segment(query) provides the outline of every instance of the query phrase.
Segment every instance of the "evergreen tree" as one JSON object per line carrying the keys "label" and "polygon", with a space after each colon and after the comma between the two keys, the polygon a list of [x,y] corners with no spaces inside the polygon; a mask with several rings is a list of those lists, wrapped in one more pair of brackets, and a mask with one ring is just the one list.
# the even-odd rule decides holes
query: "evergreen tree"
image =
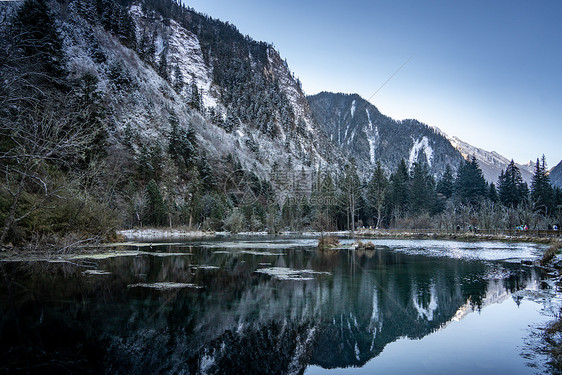
{"label": "evergreen tree", "polygon": [[178,65],[175,65],[174,72],[174,83],[173,85],[174,89],[177,93],[181,93],[182,90],[184,86],[183,75]]}
{"label": "evergreen tree", "polygon": [[117,34],[122,44],[131,49],[136,50],[137,46],[136,31],[136,26],[134,21],[128,11],[124,7],[119,7],[118,19]]}
{"label": "evergreen tree", "polygon": [[455,193],[463,202],[478,206],[487,195],[487,185],[482,172],[474,155],[470,161],[462,161],[457,173],[457,177],[455,181]]}
{"label": "evergreen tree", "polygon": [[537,160],[531,186],[531,198],[538,211],[546,215],[551,213],[553,209],[553,191],[547,171],[545,156],[543,155],[540,163],[538,158]]}
{"label": "evergreen tree", "polygon": [[154,58],[155,60],[156,48],[155,43],[157,36],[156,30],[151,34],[149,34],[150,31],[144,28],[141,34],[141,37],[137,45],[137,51],[140,58],[145,62],[150,65],[154,67],[155,63]]}
{"label": "evergreen tree", "polygon": [[169,81],[168,67],[166,54],[166,50],[165,50],[160,54],[160,58],[158,68],[158,73],[164,80]]}
{"label": "evergreen tree", "polygon": [[447,163],[446,169],[442,177],[437,184],[436,191],[437,189],[437,193],[442,194],[445,198],[449,198],[453,195],[454,191],[454,178],[453,173],[451,168]]}
{"label": "evergreen tree", "polygon": [[519,169],[512,159],[505,171],[502,171],[498,180],[498,195],[501,202],[508,207],[517,207],[527,199],[524,183]]}
{"label": "evergreen tree", "polygon": [[185,172],[190,169],[197,162],[198,148],[195,133],[192,126],[186,129],[180,128],[178,119],[176,114],[172,113],[169,118],[169,122],[171,126],[170,138],[169,139],[168,151],[172,159],[175,161],[179,168],[183,168]]}
{"label": "evergreen tree", "polygon": [[403,158],[399,164],[397,169],[390,179],[390,186],[393,211],[394,218],[404,215],[410,203],[409,180],[410,179],[408,169]]}
{"label": "evergreen tree", "polygon": [[146,31],[146,29],[142,29],[141,37],[137,45],[137,52],[142,61],[149,62],[147,61],[148,49],[150,44],[150,40]]}
{"label": "evergreen tree", "polygon": [[202,186],[206,192],[207,191],[212,190],[216,183],[215,178],[213,174],[212,169],[208,161],[205,153],[201,151],[201,154],[198,159],[197,164],[199,173],[201,180]]}
{"label": "evergreen tree", "polygon": [[76,8],[79,14],[86,20],[90,23],[94,24],[96,22],[97,18],[97,12],[95,6],[95,5],[92,1],[88,0],[77,0],[75,4],[76,4]]}
{"label": "evergreen tree", "polygon": [[419,214],[431,211],[432,207],[432,197],[433,193],[431,183],[430,181],[431,177],[426,165],[421,163],[416,162],[413,166],[410,191],[411,195],[410,204],[411,210],[413,214]]}
{"label": "evergreen tree", "polygon": [[554,210],[552,213],[558,218],[559,222],[562,221],[562,189],[558,187],[554,187],[554,193],[553,191],[554,199],[554,204],[553,206]]}
{"label": "evergreen tree", "polygon": [[160,181],[162,172],[160,164],[162,160],[162,151],[158,145],[154,145],[149,147],[143,145],[140,151],[137,162],[137,179],[142,182],[150,181],[152,178],[156,181]]}
{"label": "evergreen tree", "polygon": [[385,206],[387,202],[387,198],[389,189],[389,184],[379,161],[377,161],[375,170],[371,179],[368,185],[367,199],[375,218],[375,225],[378,230],[381,227],[384,216]]}
{"label": "evergreen tree", "polygon": [[239,124],[239,120],[234,113],[234,110],[230,107],[228,107],[227,112],[226,119],[223,124],[225,130],[229,133],[233,132],[238,126]]}
{"label": "evergreen tree", "polygon": [[499,196],[496,187],[494,183],[491,183],[489,188],[489,192],[488,197],[489,198],[491,202],[495,203],[499,202]]}
{"label": "evergreen tree", "polygon": [[191,93],[189,101],[189,105],[193,108],[197,110],[201,110],[202,106],[202,98],[200,94],[200,92],[196,84],[195,78],[194,80],[193,78],[191,85]]}
{"label": "evergreen tree", "polygon": [[20,42],[20,46],[25,56],[31,58],[27,64],[39,64],[38,72],[47,73],[50,79],[60,78],[66,75],[64,59],[64,55],[62,47],[62,41],[48,6],[46,0],[26,0],[17,12],[14,24],[16,31],[19,35]]}
{"label": "evergreen tree", "polygon": [[427,167],[426,180],[426,187],[428,194],[428,198],[426,207],[427,211],[431,214],[435,214],[442,211],[443,208],[437,194],[435,178],[431,175]]}
{"label": "evergreen tree", "polygon": [[151,179],[148,184],[146,188],[146,200],[147,204],[146,208],[147,212],[146,216],[147,220],[147,224],[157,226],[162,226],[166,224],[167,218],[167,210],[160,192],[159,188],[154,179]]}
{"label": "evergreen tree", "polygon": [[185,180],[187,181],[186,190],[185,203],[186,201],[185,209],[187,216],[187,223],[190,229],[193,227],[195,217],[197,216],[197,209],[201,195],[202,191],[202,184],[198,168],[195,166],[191,166],[188,171]]}
{"label": "evergreen tree", "polygon": [[562,205],[562,188],[558,187],[553,187],[554,191],[554,203],[555,207]]}

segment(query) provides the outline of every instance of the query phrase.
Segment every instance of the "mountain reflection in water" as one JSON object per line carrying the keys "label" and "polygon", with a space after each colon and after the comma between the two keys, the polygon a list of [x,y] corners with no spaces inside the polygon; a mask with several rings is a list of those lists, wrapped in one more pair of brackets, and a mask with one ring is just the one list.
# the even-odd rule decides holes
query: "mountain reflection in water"
{"label": "mountain reflection in water", "polygon": [[[527,288],[536,289],[540,279],[540,270],[514,262],[462,259],[404,251],[409,241],[401,241],[401,251],[380,245],[373,251],[342,250],[318,252],[307,242],[275,242],[272,247],[261,245],[221,246],[221,242],[152,246],[153,256],[144,247],[139,254],[133,245],[125,256],[96,259],[76,259],[69,263],[27,262],[0,263],[0,373],[21,370],[31,372],[140,374],[145,373],[302,373],[310,364],[324,368],[360,367],[381,353],[386,345],[400,338],[420,339],[468,313],[509,297],[513,292]],[[307,270],[296,277],[279,277],[298,270]]]}

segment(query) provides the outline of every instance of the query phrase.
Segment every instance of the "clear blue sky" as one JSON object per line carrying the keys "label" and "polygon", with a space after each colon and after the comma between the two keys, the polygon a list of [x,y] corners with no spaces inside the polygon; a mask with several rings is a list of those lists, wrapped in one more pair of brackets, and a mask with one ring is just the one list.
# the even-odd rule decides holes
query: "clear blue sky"
{"label": "clear blue sky", "polygon": [[243,33],[257,40],[272,43],[288,61],[290,69],[299,77],[307,94],[313,94],[323,91],[358,93],[367,100],[397,69],[412,56],[408,63],[370,100],[381,112],[397,119],[414,118],[454,135],[475,146],[499,153],[520,163],[533,160],[545,153],[549,167],[555,166],[562,158],[562,7],[561,0],[484,0],[462,1],[349,0],[345,1],[293,0],[279,1],[237,0],[184,0],[187,5],[200,12],[233,24]]}

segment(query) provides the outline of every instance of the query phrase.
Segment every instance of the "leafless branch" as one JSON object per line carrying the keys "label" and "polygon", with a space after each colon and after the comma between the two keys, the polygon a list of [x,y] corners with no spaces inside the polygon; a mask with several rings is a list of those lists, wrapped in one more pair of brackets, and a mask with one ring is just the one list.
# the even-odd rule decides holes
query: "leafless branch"
{"label": "leafless branch", "polygon": [[87,239],[77,241],[71,244],[64,247],[57,251],[57,253],[64,253],[69,249],[75,247],[80,244],[88,243],[97,242],[100,240],[99,236],[95,236]]}

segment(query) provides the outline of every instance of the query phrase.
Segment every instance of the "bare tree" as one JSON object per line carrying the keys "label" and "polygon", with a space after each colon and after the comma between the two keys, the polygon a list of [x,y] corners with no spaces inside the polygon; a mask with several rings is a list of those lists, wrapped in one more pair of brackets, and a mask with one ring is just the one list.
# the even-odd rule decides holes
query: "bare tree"
{"label": "bare tree", "polygon": [[[67,189],[56,176],[59,170],[81,158],[95,135],[88,123],[80,120],[86,118],[84,111],[91,111],[86,107],[76,105],[77,94],[71,91],[66,79],[59,36],[46,7],[37,10],[31,2],[23,7],[0,14],[0,115],[0,192],[8,201],[0,233],[0,246],[4,243],[10,231],[16,223],[21,222],[53,199],[62,198],[61,192]],[[43,22],[41,27],[34,24],[38,16]],[[27,18],[26,10],[36,12]]]}
{"label": "bare tree", "polygon": [[[3,224],[0,239],[0,245],[3,244],[10,230],[14,224],[24,219],[37,210],[50,198],[57,197],[63,187],[57,185],[52,177],[52,166],[57,163],[61,165],[70,161],[77,157],[91,141],[92,134],[81,124],[77,122],[75,113],[67,113],[63,115],[53,107],[57,103],[44,103],[40,106],[35,106],[30,112],[26,111],[12,120],[2,117],[0,124],[0,138],[4,139],[5,146],[0,152],[1,173],[3,174],[2,189],[7,193],[10,200],[9,208]],[[27,207],[20,213],[22,195],[27,191],[31,192],[34,199]]]}

